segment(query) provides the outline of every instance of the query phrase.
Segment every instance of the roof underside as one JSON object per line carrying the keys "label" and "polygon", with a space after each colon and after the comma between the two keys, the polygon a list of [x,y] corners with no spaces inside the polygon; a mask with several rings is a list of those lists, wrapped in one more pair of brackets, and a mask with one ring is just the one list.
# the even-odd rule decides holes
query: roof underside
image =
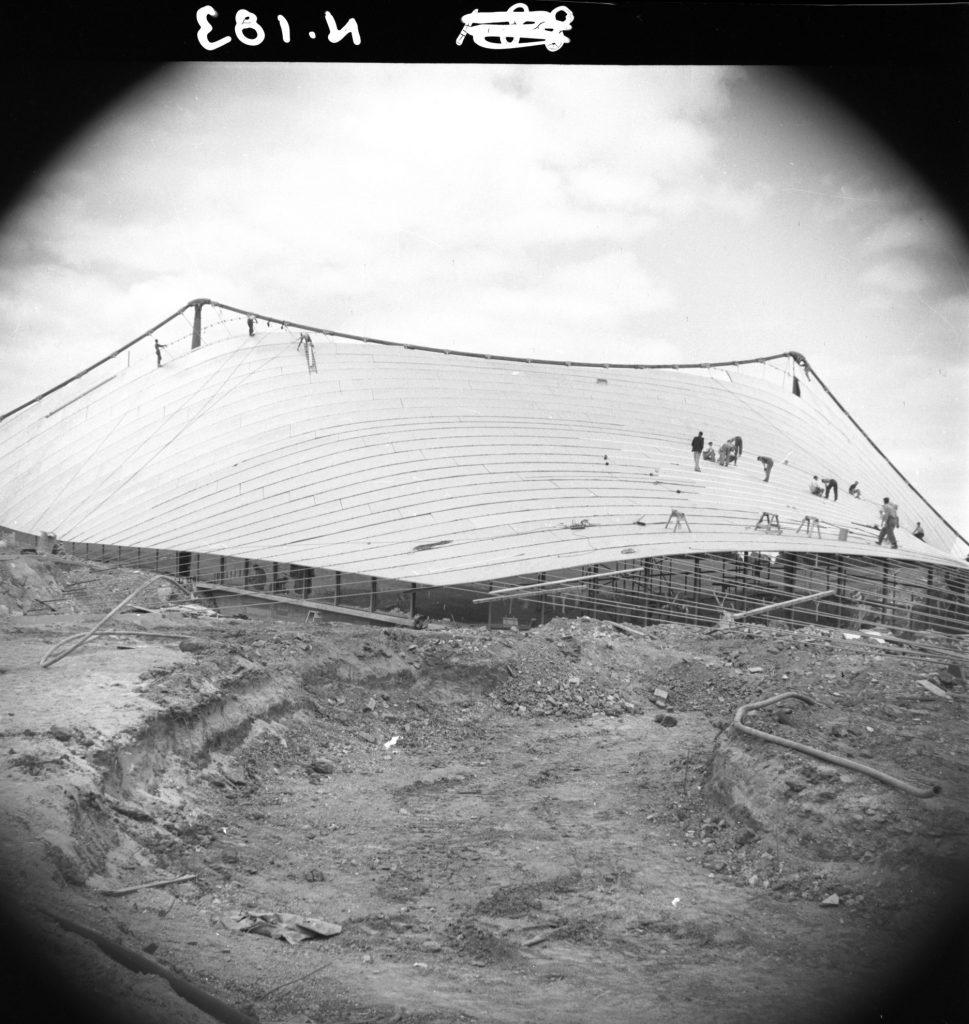
{"label": "roof underside", "polygon": [[[0,525],[29,532],[47,531],[67,540],[257,558],[443,587],[661,555],[744,550],[795,550],[910,558],[950,565],[964,555],[965,543],[872,445],[817,380],[787,356],[728,368],[628,368],[497,360],[315,335],[309,347],[298,330],[248,330],[242,318],[193,349],[187,340],[169,344],[158,367],[150,338],[0,421]],[[739,434],[744,450],[735,467],[706,462],[695,472],[689,442],[700,428],[716,444]],[[886,494],[900,505],[899,551],[874,547],[878,508]],[[838,502],[808,493],[813,475],[839,480]],[[757,455],[775,459],[769,483]],[[760,522],[764,513],[777,517],[782,534]],[[924,543],[911,536],[916,519],[926,529]],[[846,493],[858,479],[863,498]]]}

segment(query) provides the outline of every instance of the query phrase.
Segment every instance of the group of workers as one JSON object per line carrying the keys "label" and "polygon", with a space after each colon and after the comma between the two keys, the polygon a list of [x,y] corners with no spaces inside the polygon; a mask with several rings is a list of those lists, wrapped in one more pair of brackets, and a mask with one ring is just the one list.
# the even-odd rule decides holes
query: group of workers
{"label": "group of workers", "polygon": [[833,501],[838,501],[838,484],[836,479],[832,478],[827,478],[819,479],[815,474],[809,486],[810,492],[815,495],[828,499],[833,494]]}
{"label": "group of workers", "polygon": [[712,442],[706,442],[708,447],[704,448],[703,432],[699,431],[692,441],[691,446],[694,455],[695,471],[700,472],[700,460],[715,462],[722,466],[736,465],[743,451],[743,440],[739,435],[731,438],[721,444],[718,452]]}
{"label": "group of workers", "polygon": [[[719,446],[719,455],[712,442],[706,443],[701,429],[691,442],[695,471],[701,472],[700,459],[726,466],[737,463],[743,450],[742,438],[738,436],[729,439]],[[881,545],[886,539],[894,549],[898,547],[894,531],[899,525],[898,506],[886,496],[879,510],[880,520],[877,544]],[[820,478],[815,474],[809,484],[810,494],[827,499],[838,500],[838,482],[834,477]],[[764,467],[764,481],[768,483],[775,460],[768,456],[759,455],[755,458]],[[861,494],[858,481],[853,481],[847,492],[860,500]],[[924,530],[918,521],[912,533],[915,538],[924,541]]]}

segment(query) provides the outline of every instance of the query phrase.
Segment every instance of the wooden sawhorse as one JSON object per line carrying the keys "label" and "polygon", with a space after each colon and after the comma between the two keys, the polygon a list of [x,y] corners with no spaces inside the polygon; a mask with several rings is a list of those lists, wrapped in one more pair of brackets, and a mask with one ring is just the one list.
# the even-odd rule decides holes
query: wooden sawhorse
{"label": "wooden sawhorse", "polygon": [[810,537],[812,533],[812,530],[816,530],[819,540],[822,536],[818,518],[810,516],[805,516],[798,527],[796,532],[800,533],[801,529],[806,527],[807,536]]}
{"label": "wooden sawhorse", "polygon": [[761,528],[761,523],[765,524],[765,531],[769,533],[775,530],[778,534],[783,532],[779,522],[779,514],[771,513],[764,511],[754,528],[756,530]]}
{"label": "wooden sawhorse", "polygon": [[674,532],[679,530],[681,523],[685,526],[688,532],[692,532],[686,517],[686,513],[672,509],[664,529],[669,527],[669,523],[675,521]]}

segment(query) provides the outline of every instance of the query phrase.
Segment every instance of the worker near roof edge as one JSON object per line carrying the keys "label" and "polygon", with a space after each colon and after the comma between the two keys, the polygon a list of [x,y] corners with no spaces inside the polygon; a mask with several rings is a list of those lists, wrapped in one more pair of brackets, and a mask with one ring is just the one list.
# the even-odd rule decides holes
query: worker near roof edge
{"label": "worker near roof edge", "polygon": [[891,502],[889,497],[884,497],[882,506],[880,512],[882,525],[878,536],[877,543],[879,546],[887,537],[893,549],[898,547],[894,532],[894,528],[898,525],[898,509],[897,505]]}
{"label": "worker near roof edge", "polygon": [[696,436],[692,440],[691,445],[691,449],[693,453],[695,471],[700,472],[700,460],[704,447],[703,431],[701,429]]}

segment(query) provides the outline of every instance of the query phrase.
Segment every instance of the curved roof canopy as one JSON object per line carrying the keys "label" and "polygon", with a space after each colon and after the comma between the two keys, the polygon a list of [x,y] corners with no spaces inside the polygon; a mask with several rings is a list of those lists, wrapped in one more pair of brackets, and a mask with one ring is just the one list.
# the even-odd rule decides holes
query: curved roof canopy
{"label": "curved roof canopy", "polygon": [[[965,555],[966,542],[897,471],[796,352],[716,366],[624,366],[519,360],[391,344],[305,327],[198,300],[94,366],[0,419],[0,525],[80,542],[204,552],[293,563],[430,585],[450,586],[659,555],[744,550],[794,550],[902,558],[950,565]],[[693,463],[691,440],[700,429],[715,446],[739,435],[744,447],[735,464]],[[879,507],[886,494],[900,507],[899,549],[875,546]],[[838,480],[838,501],[809,493],[813,476]],[[924,542],[911,536],[916,520],[925,528]],[[758,455],[774,460],[769,481]],[[862,498],[847,492],[859,480]]]}

